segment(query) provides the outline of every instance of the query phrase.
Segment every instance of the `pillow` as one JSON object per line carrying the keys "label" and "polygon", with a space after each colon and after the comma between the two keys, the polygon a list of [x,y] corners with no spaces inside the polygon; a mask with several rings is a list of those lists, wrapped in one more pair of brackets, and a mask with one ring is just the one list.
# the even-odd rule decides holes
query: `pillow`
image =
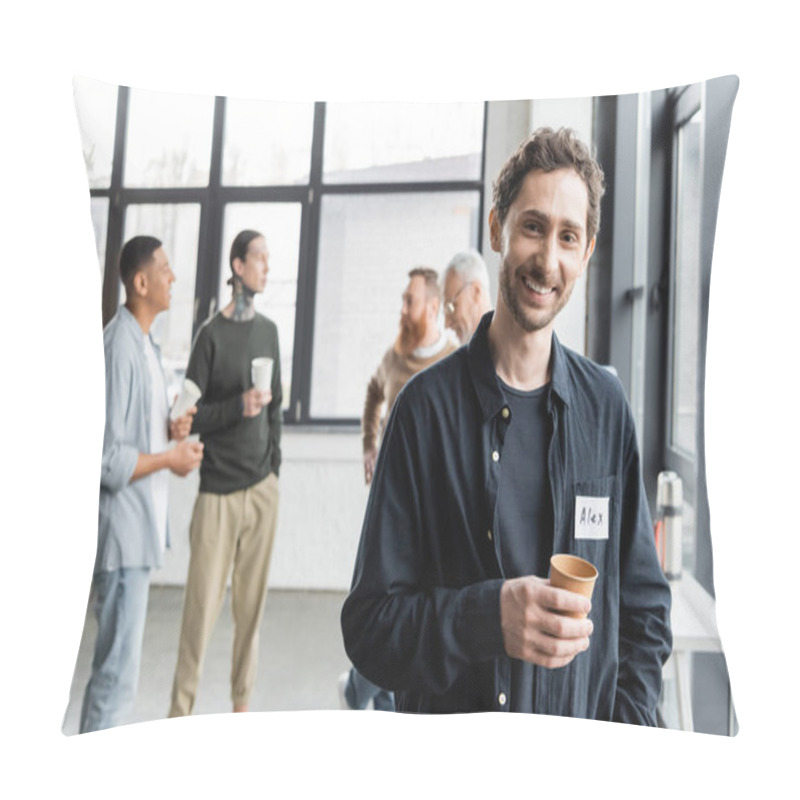
{"label": "pillow", "polygon": [[[632,406],[646,497],[654,520],[653,541],[672,588],[673,655],[666,667],[660,721],[665,725],[721,734],[735,732],[727,669],[716,629],[703,417],[711,259],[728,134],[738,79],[728,76],[686,86],[618,96],[474,103],[294,103],[166,93],[75,78],[75,101],[88,177],[100,272],[104,326],[112,319],[127,296],[119,281],[118,250],[135,234],[152,234],[161,241],[176,277],[168,310],[156,316],[150,333],[160,347],[169,399],[181,391],[193,342],[202,324],[230,301],[230,246],[236,231],[251,228],[265,233],[271,262],[267,289],[256,297],[256,309],[273,320],[279,335],[285,467],[281,472],[281,506],[270,573],[271,591],[261,628],[265,646],[250,706],[256,711],[337,708],[336,677],[347,665],[337,613],[350,585],[368,493],[362,488],[359,420],[367,382],[396,333],[396,307],[410,268],[424,263],[441,273],[455,251],[477,247],[488,264],[492,299],[497,298],[501,261],[492,248],[488,219],[492,184],[502,164],[533,128],[569,126],[594,150],[607,178],[596,248],[554,328],[562,344],[612,369]],[[170,549],[153,564],[138,697],[127,719],[144,720],[165,717],[164,699],[172,684],[183,591],[189,563],[189,523],[198,491],[197,471],[169,479]],[[231,632],[225,611],[210,642],[195,713],[229,710],[228,665]],[[88,613],[63,731],[76,733],[97,627]],[[309,640],[295,620],[304,619],[326,650],[309,655]],[[280,680],[283,692],[269,691]]]}

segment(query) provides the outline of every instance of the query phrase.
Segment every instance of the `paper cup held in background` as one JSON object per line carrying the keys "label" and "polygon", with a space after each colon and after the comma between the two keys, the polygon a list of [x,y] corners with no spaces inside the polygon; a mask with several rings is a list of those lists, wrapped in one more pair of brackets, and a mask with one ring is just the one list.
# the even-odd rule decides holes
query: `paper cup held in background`
{"label": "paper cup held in background", "polygon": [[181,393],[172,409],[170,413],[170,419],[174,421],[185,414],[191,408],[196,404],[201,395],[201,390],[191,379],[184,379]]}
{"label": "paper cup held in background", "polygon": [[252,360],[251,374],[254,387],[260,391],[268,391],[271,387],[273,363],[273,359],[268,357],[259,357]]}
{"label": "paper cup held in background", "polygon": [[[590,599],[599,571],[589,562],[579,557],[568,554],[556,554],[551,557],[550,564],[550,581],[551,585],[577,593]],[[579,613],[564,613],[568,617],[583,618],[587,614]]]}

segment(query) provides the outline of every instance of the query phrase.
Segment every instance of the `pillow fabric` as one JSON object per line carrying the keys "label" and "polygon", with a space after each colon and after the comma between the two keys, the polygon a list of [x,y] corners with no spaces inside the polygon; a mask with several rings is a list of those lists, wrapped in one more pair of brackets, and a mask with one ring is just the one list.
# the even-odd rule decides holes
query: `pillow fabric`
{"label": "pillow fabric", "polygon": [[[643,485],[641,508],[631,509],[629,491],[615,500],[613,479],[587,474],[572,506],[582,554],[604,559],[605,523],[592,527],[598,515],[616,526],[635,513],[651,535],[648,548],[670,590],[671,655],[664,665],[662,694],[653,721],[665,726],[733,736],[736,726],[727,669],[716,627],[703,414],[711,266],[725,156],[738,79],[730,75],[691,85],[618,96],[469,103],[279,103],[263,100],[174,94],[111,85],[78,76],[73,83],[101,274],[103,325],[118,317],[128,298],[120,279],[119,250],[134,235],[156,236],[176,277],[170,300],[148,330],[160,354],[169,401],[183,388],[190,354],[202,325],[230,302],[233,236],[247,228],[263,233],[270,255],[266,288],[255,295],[255,310],[270,319],[281,347],[276,362],[285,468],[280,471],[280,511],[269,581],[272,592],[260,625],[264,646],[249,704],[252,710],[337,708],[336,677],[347,666],[338,611],[371,553],[358,535],[368,535],[370,510],[362,476],[360,419],[368,382],[397,335],[397,303],[413,266],[431,266],[441,279],[454,252],[477,248],[488,267],[491,301],[496,305],[506,267],[488,218],[499,168],[534,129],[569,127],[589,146],[606,177],[595,247],[554,327],[561,345],[608,368],[629,403]],[[161,704],[172,683],[182,599],[191,557],[190,524],[201,478],[197,471],[169,477],[168,547],[148,561],[96,563],[94,604],[110,569],[142,568],[146,619],[116,669],[128,671],[134,684],[122,722],[165,717]],[[229,709],[229,642],[211,637],[196,714]],[[89,613],[63,730],[76,733],[100,623]],[[132,460],[111,492],[125,491],[141,442],[124,441]],[[435,639],[431,649],[455,647],[458,673],[479,656]],[[555,682],[576,691],[573,673],[591,682],[592,672],[566,667]],[[494,637],[473,620],[466,641]],[[442,581],[441,588],[478,580],[465,572]],[[132,435],[106,429],[103,480],[107,480],[107,438]],[[326,649],[310,655],[306,633]],[[618,687],[617,708],[627,703],[627,689]],[[590,653],[605,646],[593,637]],[[373,505],[387,499],[375,489]],[[148,477],[139,498],[152,491]],[[216,627],[231,624],[223,612]],[[283,684],[279,699],[269,686]],[[594,592],[602,591],[603,566]]]}

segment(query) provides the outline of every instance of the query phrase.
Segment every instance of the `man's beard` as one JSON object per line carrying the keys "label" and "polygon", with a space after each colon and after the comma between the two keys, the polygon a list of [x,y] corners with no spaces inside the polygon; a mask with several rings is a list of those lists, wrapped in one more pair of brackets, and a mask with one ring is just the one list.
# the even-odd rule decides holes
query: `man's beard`
{"label": "man's beard", "polygon": [[416,322],[407,317],[405,320],[401,319],[400,330],[396,344],[396,349],[399,354],[406,356],[411,354],[420,344],[424,339],[428,330],[426,315],[422,315]]}
{"label": "man's beard", "polygon": [[[570,297],[571,291],[562,292],[556,305],[547,311],[542,310],[535,316],[524,308],[520,300],[519,295],[512,286],[512,279],[516,270],[512,269],[507,260],[504,260],[500,271],[499,282],[500,293],[513,318],[525,332],[530,333],[546,328],[563,308]],[[526,273],[538,284],[545,286],[549,284],[548,278],[538,272]]]}

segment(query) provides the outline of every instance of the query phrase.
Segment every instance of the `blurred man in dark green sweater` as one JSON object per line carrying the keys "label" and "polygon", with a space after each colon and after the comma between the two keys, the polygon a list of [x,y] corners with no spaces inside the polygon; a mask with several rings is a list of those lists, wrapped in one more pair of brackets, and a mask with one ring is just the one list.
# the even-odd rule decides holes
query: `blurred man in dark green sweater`
{"label": "blurred man in dark green sweater", "polygon": [[[190,525],[190,562],[186,585],[179,650],[169,717],[191,714],[206,648],[224,598],[227,580],[232,569],[231,600],[234,628],[231,692],[234,711],[247,711],[256,672],[259,628],[267,589],[267,577],[278,511],[282,396],[278,334],[276,324],[254,310],[254,296],[266,287],[269,254],[264,236],[254,230],[244,230],[234,238],[230,254],[232,298],[229,304],[204,324],[197,335],[185,376],[197,384],[202,393],[192,428],[206,446],[199,491]],[[253,385],[252,359],[265,357],[273,359],[271,389],[260,389]]]}

